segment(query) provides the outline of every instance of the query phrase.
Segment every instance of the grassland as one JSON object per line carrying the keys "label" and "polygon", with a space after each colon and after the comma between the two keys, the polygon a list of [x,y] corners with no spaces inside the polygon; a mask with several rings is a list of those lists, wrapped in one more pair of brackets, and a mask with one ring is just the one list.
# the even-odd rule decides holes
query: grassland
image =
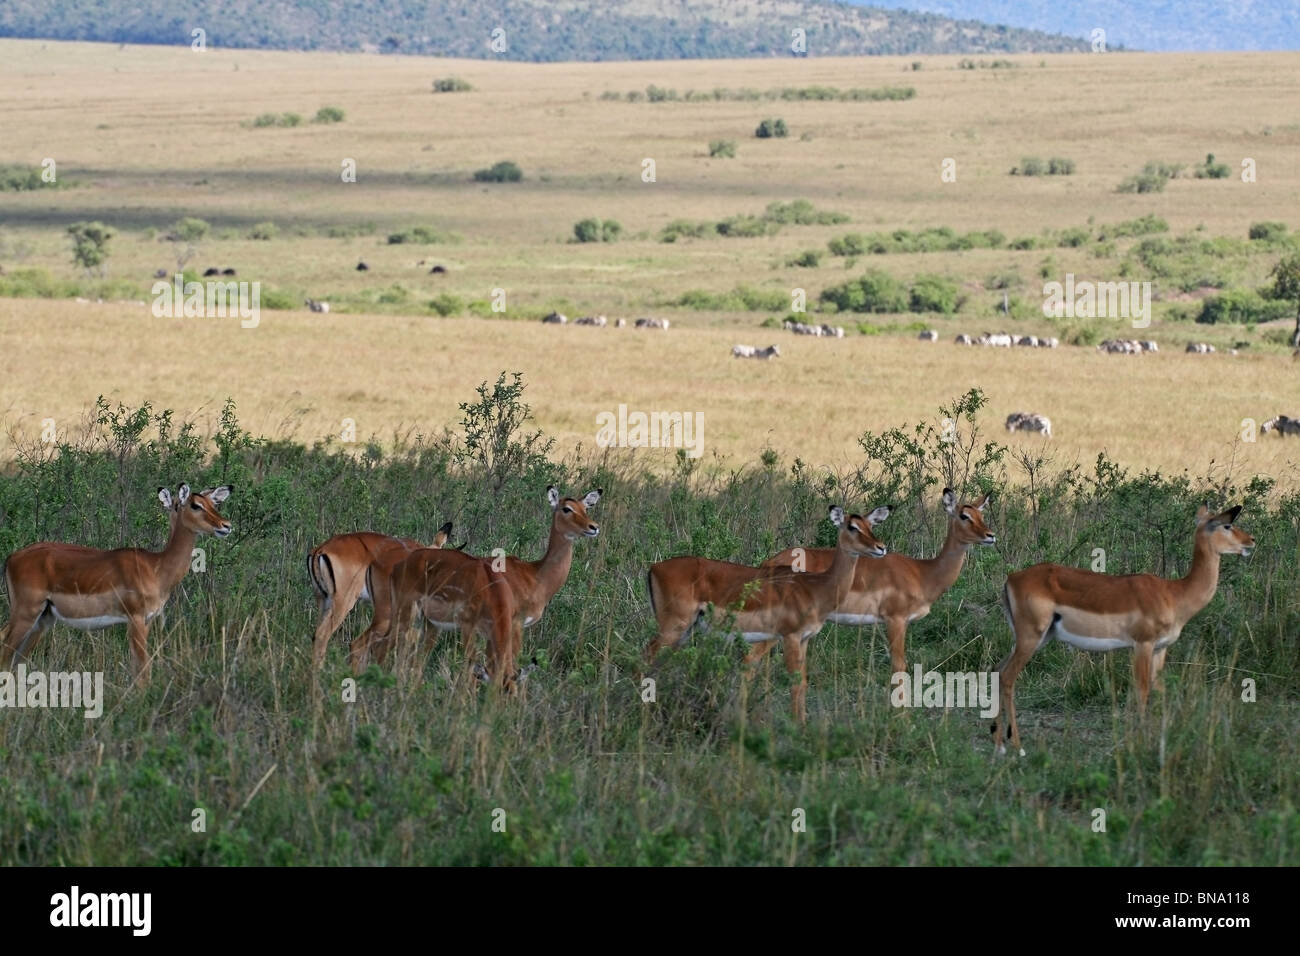
{"label": "grassland", "polygon": [[[46,283],[47,296],[0,297],[0,411],[10,432],[0,476],[0,554],[39,539],[111,546],[162,542],[157,485],[235,483],[232,538],[205,543],[208,569],[185,580],[154,630],[154,685],[131,690],[123,635],[53,631],[31,657],[33,667],[105,671],[110,706],[99,721],[47,710],[0,713],[0,862],[55,864],[696,863],[761,864],[1295,864],[1300,834],[1296,779],[1300,478],[1290,440],[1238,441],[1242,419],[1300,412],[1296,370],[1276,328],[1192,324],[1187,276],[1206,263],[1235,289],[1258,286],[1287,244],[1242,248],[1251,222],[1294,219],[1300,192],[1294,55],[1018,57],[1014,69],[962,70],[949,58],[706,63],[545,65],[0,42],[1,164],[56,158],[67,188],[0,194],[0,287]],[[659,663],[656,703],[643,703],[639,655],[652,630],[643,585],[647,564],[683,552],[753,563],[784,546],[824,539],[826,504],[899,506],[880,534],[893,550],[933,555],[945,530],[936,499],[944,482],[994,494],[988,517],[1000,543],[972,554],[956,586],[909,630],[908,660],[932,669],[988,671],[1010,643],[996,600],[1006,572],[1046,559],[1083,567],[1101,547],[1111,572],[1184,573],[1197,501],[1238,502],[1259,548],[1249,561],[1225,560],[1219,596],[1184,630],[1144,723],[1129,700],[1129,657],[1044,648],[1016,685],[1027,759],[991,760],[987,724],[968,710],[897,710],[888,705],[886,643],[880,629],[829,627],[812,643],[808,727],[790,725],[785,672],[770,662],[747,693],[735,644],[705,636]],[[451,519],[474,552],[541,553],[547,483],[575,493],[603,486],[600,539],[580,543],[569,580],[523,647],[540,662],[522,702],[462,688],[463,651],[445,639],[409,688],[376,668],[363,676],[355,704],[341,700],[346,661],[336,646],[318,678],[309,668],[312,603],[301,568],[307,549],[336,532],[368,527],[424,538]],[[1133,334],[1115,321],[1052,323],[1033,311],[1043,276],[1118,279],[1140,239],[1096,240],[1101,228],[1154,213],[1174,236],[1232,237],[1225,251],[1156,279],[1155,355],[1105,356],[1086,346],[1051,350],[957,349],[951,335],[999,329],[1085,338]],[[967,300],[956,314],[815,315],[851,329],[843,340],[804,339],[761,325],[785,310],[673,307],[689,291],[817,294],[870,268],[952,278]],[[154,270],[176,268],[165,232],[184,215],[213,225],[188,268],[229,267],[287,298],[331,300],[331,314],[266,309],[252,330],[233,319],[155,319],[146,304]],[[557,446],[503,474],[467,441],[459,406],[502,370],[523,372],[534,422]],[[844,234],[938,227],[1043,238],[1049,247],[838,257],[806,269],[785,263]],[[597,413],[618,408],[701,412],[706,458],[697,465],[666,450],[594,449]],[[604,91],[905,85],[917,96],[896,102],[602,100]],[[658,239],[673,219],[718,221],[800,198],[851,220],[750,238]],[[1228,163],[1255,158],[1260,181],[1175,179],[1159,194],[1123,195],[1114,187],[1150,159],[1195,164],[1211,151]],[[918,454],[906,447],[917,421],[938,427],[941,406],[977,387],[989,402],[959,429],[991,458],[970,472],[928,431]],[[92,218],[117,227],[107,278],[72,269],[64,228]],[[536,318],[550,311],[671,317],[669,332],[542,326]],[[1014,409],[1051,415],[1054,439],[1005,434],[1000,421]],[[256,116],[343,108],[343,123],[254,128]],[[590,216],[622,223],[618,242],[570,243],[573,222]],[[1009,176],[1025,156],[1073,158],[1073,176]],[[509,158],[525,169],[519,184],[474,184],[472,172]],[[733,361],[734,343],[782,346],[779,362]],[[442,237],[430,245],[388,244],[386,236],[421,225]],[[786,119],[790,137],[758,141],[751,132],[768,115]],[[1189,339],[1240,346],[1238,355],[1182,355]],[[991,276],[1007,276],[1020,307],[1004,318]],[[1075,248],[1043,234],[1091,224],[1089,241]],[[431,80],[456,74],[475,90],[434,95]],[[737,140],[735,159],[707,158],[713,139]],[[462,306],[442,318],[427,303],[446,292]],[[484,307],[496,287],[508,291],[503,317]],[[939,345],[916,342],[916,323],[941,330]],[[85,419],[98,395],[112,399],[98,424]],[[940,182],[943,158],[957,159],[957,182]],[[357,444],[338,442],[344,418],[356,422]],[[45,418],[56,420],[57,445],[39,441]],[[642,159],[656,159],[657,182],[641,182]],[[338,178],[346,158],[357,160],[356,184]],[[791,831],[794,810],[807,810],[807,833]],[[177,418],[132,414],[145,401]],[[270,220],[275,239],[246,238]]]}
{"label": "grassland", "polygon": [[[1184,291],[1174,277],[1156,278],[1153,337],[1169,352],[1194,339],[1244,347],[1240,356],[1095,357],[1082,348],[1028,356],[952,348],[952,334],[998,329],[1092,339],[1132,333],[1115,320],[1049,322],[1037,312],[1042,275],[1116,280],[1138,239],[1016,251],[1007,248],[844,258],[825,254],[827,242],[846,233],[948,226],[958,232],[995,229],[1011,239],[1156,215],[1177,235],[1244,238],[1252,221],[1290,220],[1300,198],[1300,120],[1287,96],[1300,66],[1292,55],[1016,57],[1010,70],[958,70],[958,58],[896,59],[529,65],[336,55],[125,47],[8,41],[3,46],[5,161],[35,164],[48,155],[74,188],[0,195],[0,233],[23,254],[0,258],[7,272],[33,267],[95,299],[97,287],[70,266],[65,226],[99,218],[122,231],[111,247],[109,297],[146,300],[155,269],[175,270],[171,246],[160,238],[180,216],[200,216],[214,227],[188,267],[228,266],[297,302],[309,295],[333,303],[330,316],[268,312],[259,329],[154,320],[136,305],[0,299],[0,335],[12,360],[0,388],[0,404],[9,425],[78,420],[99,393],[196,412],[232,396],[252,425],[307,440],[338,433],[341,418],[354,418],[363,436],[442,429],[466,388],[504,368],[528,370],[538,422],[570,447],[591,437],[595,410],[640,403],[702,411],[713,426],[708,453],[748,461],[765,445],[821,463],[853,456],[857,433],[923,415],[959,386],[978,383],[990,393],[989,423],[1024,407],[1053,417],[1060,459],[1090,461],[1103,449],[1125,463],[1201,473],[1228,459],[1291,482],[1295,458],[1281,442],[1230,449],[1244,419],[1300,412],[1300,392],[1277,327],[1197,325],[1185,320],[1208,289]],[[723,294],[743,285],[787,301],[793,287],[817,294],[871,266],[908,280],[924,272],[954,279],[966,300],[956,315],[833,316],[852,333],[845,341],[803,343],[758,324],[785,311],[688,310],[671,305],[692,289]],[[657,240],[673,219],[719,221],[797,198],[851,217],[843,226],[784,226],[771,237]],[[904,102],[767,101],[645,102],[602,100],[601,93],[659,86],[675,90],[916,87]],[[1123,195],[1114,188],[1148,159],[1195,164],[1211,151],[1234,169],[1229,180],[1175,179],[1161,194]],[[632,331],[535,329],[522,324],[555,307],[572,315],[668,315],[675,327],[662,339],[633,338]],[[1281,252],[1263,247],[1215,266],[1237,287],[1258,287]],[[262,112],[312,114],[327,103],[346,110],[344,123],[252,129]],[[572,224],[586,215],[620,221],[620,242],[573,244]],[[787,357],[765,368],[731,367],[730,345],[779,343]],[[1024,155],[1074,159],[1072,176],[1008,176]],[[471,172],[504,158],[520,162],[526,179],[514,184],[472,184]],[[429,245],[388,245],[386,236],[422,224],[448,241]],[[442,294],[483,319],[441,320],[427,304]],[[755,140],[752,129],[768,114],[788,120],[789,139]],[[431,79],[454,74],[472,83],[471,93],[432,94]],[[990,276],[1008,276],[1014,315],[1004,318]],[[738,142],[736,159],[708,159],[707,143],[720,137]],[[270,242],[246,239],[251,226],[270,220],[279,230]],[[943,342],[925,348],[913,340],[918,326],[939,328]],[[800,251],[823,249],[818,268],[787,266]],[[1260,181],[1240,183],[1238,162],[1254,158]],[[487,310],[496,288],[506,290],[505,320]],[[343,159],[357,160],[357,183],[340,181]],[[939,179],[946,156],[957,160],[957,182]],[[897,332],[854,338],[856,322]],[[655,159],[657,182],[641,182],[642,159]]]}

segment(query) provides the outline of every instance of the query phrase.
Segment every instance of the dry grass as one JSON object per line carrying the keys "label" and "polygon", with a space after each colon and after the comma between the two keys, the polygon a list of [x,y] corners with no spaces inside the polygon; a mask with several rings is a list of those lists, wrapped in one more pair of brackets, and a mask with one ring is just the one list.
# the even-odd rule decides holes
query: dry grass
{"label": "dry grass", "polygon": [[[247,424],[304,438],[336,434],[344,417],[385,441],[401,426],[432,432],[456,421],[455,405],[501,369],[525,371],[540,425],[567,445],[593,440],[595,413],[618,406],[703,411],[708,453],[747,461],[765,447],[828,464],[854,454],[860,432],[932,415],[938,403],[976,384],[990,393],[989,425],[1022,408],[1051,415],[1058,463],[1107,452],[1125,463],[1200,474],[1231,458],[1241,419],[1300,413],[1296,367],[1279,355],[1100,357],[1088,349],[1006,354],[919,344],[909,335],[808,342],[755,326],[764,314],[677,311],[660,305],[688,289],[807,288],[809,296],[864,269],[828,257],[818,269],[786,268],[785,258],[844,232],[947,225],[959,230],[998,228],[1011,237],[1156,213],[1180,233],[1204,223],[1206,234],[1244,236],[1249,222],[1287,217],[1300,187],[1300,126],[1292,97],[1300,63],[1291,55],[1017,57],[1018,70],[957,71],[955,57],[926,58],[921,72],[905,70],[911,58],[720,62],[523,65],[389,57],[149,48],[0,41],[0,110],[6,117],[5,162],[54,157],[79,189],[0,196],[4,229],[34,244],[30,264],[70,277],[64,225],[98,217],[124,230],[113,246],[112,275],[148,287],[154,269],[170,266],[170,248],[143,233],[187,214],[209,219],[217,233],[193,264],[231,266],[271,287],[328,298],[404,285],[413,309],[443,290],[473,301],[505,287],[511,309],[671,315],[670,333],[550,328],[502,321],[265,312],[256,331],[213,320],[159,321],[137,306],[0,300],[0,340],[10,361],[0,386],[0,406],[10,423],[76,419],[101,391],[190,413],[233,395]],[[1032,300],[1040,262],[1050,253],[1060,271],[1114,279],[1115,262],[1061,249],[877,257],[871,262],[904,276],[933,271],[958,279],[982,304],[949,320],[930,320],[944,337],[1003,326],[978,283],[992,272],[1018,271]],[[915,100],[877,103],[633,103],[600,101],[602,91],[641,89],[651,82],[676,88],[915,85]],[[850,226],[793,227],[765,239],[656,242],[657,230],[674,218],[716,219],[799,197],[852,216]],[[1160,195],[1118,195],[1113,187],[1148,159],[1195,163],[1210,151],[1235,168],[1244,155],[1257,160],[1261,182],[1178,180]],[[1278,438],[1236,449],[1236,467],[1294,483],[1296,454]],[[326,103],[348,111],[342,125],[259,130],[241,126],[262,112],[294,110],[309,118]],[[616,244],[569,244],[574,220],[590,215],[621,220],[629,238]],[[1006,175],[1023,155],[1068,156],[1079,164],[1076,176],[1028,179]],[[386,246],[383,234],[418,223],[460,235],[460,243],[437,246]],[[510,186],[471,184],[470,171],[508,157],[524,166],[526,181]],[[770,364],[733,362],[730,345],[777,342],[785,357]],[[1207,330],[1157,319],[1152,335],[1169,350]],[[337,240],[293,231],[373,221],[375,235]],[[755,141],[752,128],[766,115],[785,117],[790,139]],[[455,73],[472,82],[475,93],[432,95],[430,80]],[[282,231],[271,243],[240,239],[250,225],[271,219]],[[736,160],[707,159],[708,140],[737,139]],[[939,163],[955,157],[959,181],[942,184]],[[357,160],[358,183],[339,181],[342,159]],[[417,259],[446,262],[451,274],[432,278]],[[657,183],[640,181],[644,157],[657,160]],[[1023,333],[1047,329],[1041,320],[1009,324]],[[1260,280],[1272,261],[1259,256],[1250,278]]]}

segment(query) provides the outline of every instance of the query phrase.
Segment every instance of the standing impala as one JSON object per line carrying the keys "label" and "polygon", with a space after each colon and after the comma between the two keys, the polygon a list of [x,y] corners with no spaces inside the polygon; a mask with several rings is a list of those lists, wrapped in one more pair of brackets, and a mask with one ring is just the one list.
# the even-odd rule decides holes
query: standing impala
{"label": "standing impala", "polygon": [[[889,641],[892,673],[905,672],[905,637],[908,624],[927,615],[932,605],[955,583],[970,549],[977,545],[989,546],[996,543],[996,537],[984,523],[983,513],[988,501],[988,493],[975,502],[957,505],[955,491],[945,487],[941,500],[949,517],[947,536],[937,556],[932,559],[916,559],[894,551],[879,561],[858,562],[851,592],[828,617],[831,622],[852,625],[885,624]],[[806,570],[814,573],[829,568],[835,553],[833,549],[795,549],[784,550],[764,563],[763,567],[790,567],[802,553]]]}
{"label": "standing impala", "polygon": [[[511,612],[510,646],[492,649],[496,660],[507,662],[513,675],[522,644],[522,629],[540,621],[549,602],[564,584],[571,568],[574,540],[598,536],[600,527],[587,515],[600,499],[602,490],[591,491],[582,499],[562,498],[554,486],[547,487],[547,500],[554,513],[546,552],[540,560],[531,562],[512,556],[478,558],[493,575],[502,579],[509,589]],[[440,600],[436,593],[421,601],[421,610],[426,620],[440,630],[450,630],[462,627],[453,607]],[[354,644],[354,667],[364,664],[365,647],[378,636],[385,636],[384,647],[392,641],[388,623],[376,619]],[[371,575],[378,588],[383,577],[391,573],[400,556],[391,556],[372,565]],[[494,679],[506,681],[508,674],[493,672]],[[426,647],[436,638],[431,636]]]}
{"label": "standing impala", "polygon": [[1131,647],[1140,708],[1144,712],[1152,681],[1160,675],[1168,648],[1178,639],[1185,624],[1210,602],[1217,589],[1221,554],[1249,555],[1255,543],[1251,535],[1233,526],[1242,507],[1236,506],[1212,517],[1204,504],[1197,512],[1191,568],[1182,579],[1166,579],[1148,574],[1112,576],[1055,564],[1039,564],[1009,575],[1001,599],[1016,642],[999,666],[1001,706],[992,729],[998,752],[1004,754],[1003,715],[1008,714],[1012,744],[1023,757],[1014,703],[1014,681],[1034,653],[1054,637],[1082,650],[1103,652]]}
{"label": "standing impala", "polygon": [[841,529],[828,568],[819,572],[795,573],[783,568],[761,568],[690,556],[672,558],[652,565],[648,574],[649,593],[659,632],[644,651],[648,663],[663,647],[682,644],[696,625],[718,624],[734,613],[735,628],[753,648],[745,659],[751,679],[756,665],[779,641],[783,641],[786,668],[790,674],[801,673],[792,690],[793,715],[801,724],[806,718],[805,701],[807,678],[805,662],[807,642],[850,594],[859,557],[882,558],[887,548],[874,537],[872,529],[889,515],[889,507],[876,508],[866,517],[846,514],[838,505],[829,509],[832,522]]}
{"label": "standing impala", "polygon": [[367,570],[368,586],[373,596],[374,615],[371,625],[352,646],[352,670],[357,674],[364,668],[367,651],[372,648],[377,662],[383,663],[389,647],[401,641],[410,626],[430,622],[440,630],[460,629],[465,646],[467,663],[475,664],[475,636],[482,635],[488,642],[489,672],[506,690],[514,690],[514,671],[508,656],[512,650],[515,612],[513,597],[504,575],[492,573],[490,563],[459,551],[429,548],[400,553],[389,552]]}
{"label": "standing impala", "polygon": [[194,494],[182,483],[174,500],[167,488],[160,488],[157,495],[170,520],[169,538],[161,553],[135,548],[101,550],[68,543],[36,543],[11,554],[5,565],[5,577],[12,610],[0,653],[0,668],[21,657],[57,621],[86,632],[126,623],[136,678],[142,686],[149,682],[151,663],[147,648],[148,624],[163,608],[171,592],[189,570],[196,536],[206,533],[225,538],[231,531],[231,524],[218,513],[217,506],[228,498],[233,486],[223,486]]}
{"label": "standing impala", "polygon": [[[370,602],[372,598],[367,583],[367,570],[374,561],[391,552],[402,555],[426,546],[410,538],[399,538],[372,532],[355,532],[337,535],[317,547],[308,555],[307,564],[320,618],[313,639],[313,663],[318,670],[323,664],[329,640],[358,601]],[[443,548],[450,534],[453,523],[447,522],[438,531],[430,545],[434,548]]]}

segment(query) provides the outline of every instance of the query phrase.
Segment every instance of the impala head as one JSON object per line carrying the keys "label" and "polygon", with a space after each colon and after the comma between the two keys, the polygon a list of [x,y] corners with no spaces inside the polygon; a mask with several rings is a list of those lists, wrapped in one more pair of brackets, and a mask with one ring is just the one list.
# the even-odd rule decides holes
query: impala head
{"label": "impala head", "polygon": [[230,496],[234,486],[226,485],[192,494],[188,484],[182,483],[174,499],[169,489],[158,488],[158,498],[164,509],[170,513],[173,521],[179,522],[182,527],[197,534],[209,533],[221,538],[231,534],[232,524],[218,513],[217,506]]}
{"label": "impala head", "polygon": [[944,488],[942,498],[945,509],[950,517],[950,526],[958,541],[965,546],[981,545],[990,546],[996,544],[996,536],[984,522],[984,513],[990,495],[986,493],[977,501],[958,504],[955,492],[950,488]]}
{"label": "impala head", "polygon": [[572,498],[562,498],[554,485],[547,488],[548,501],[554,512],[553,526],[561,531],[567,539],[572,540],[582,537],[596,537],[599,533],[599,527],[588,515],[588,509],[594,507],[603,492],[599,489],[587,493],[581,500]]}
{"label": "impala head", "polygon": [[1255,545],[1255,540],[1252,535],[1236,527],[1234,522],[1242,509],[1240,505],[1232,507],[1216,515],[1211,515],[1207,506],[1202,504],[1197,513],[1197,536],[1206,536],[1213,551],[1218,554],[1237,554],[1248,558]]}
{"label": "impala head", "polygon": [[875,537],[872,531],[873,527],[887,519],[891,509],[886,506],[876,508],[865,517],[857,514],[847,515],[840,506],[831,506],[830,511],[830,519],[840,529],[838,545],[848,550],[857,557],[883,557],[887,552],[886,546]]}

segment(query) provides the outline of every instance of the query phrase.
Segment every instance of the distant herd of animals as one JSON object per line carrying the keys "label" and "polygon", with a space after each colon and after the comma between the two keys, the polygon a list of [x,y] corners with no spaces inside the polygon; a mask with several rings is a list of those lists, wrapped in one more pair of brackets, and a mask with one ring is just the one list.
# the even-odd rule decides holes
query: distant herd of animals
{"label": "distant herd of animals", "polygon": [[[853,515],[836,505],[828,509],[838,537],[834,548],[792,547],[755,567],[690,555],[651,564],[646,583],[657,630],[642,655],[648,668],[663,648],[682,646],[696,629],[714,629],[746,641],[745,680],[752,679],[757,664],[780,642],[787,670],[796,677],[791,696],[795,720],[806,720],[807,644],[829,621],[852,626],[885,625],[893,674],[906,674],[905,640],[908,624],[925,616],[956,581],[971,549],[997,543],[985,519],[989,495],[964,503],[947,487],[941,501],[948,518],[945,540],[934,558],[918,559],[890,552],[874,531],[891,514],[888,506]],[[497,552],[483,558],[446,546],[453,526],[444,523],[430,543],[373,532],[348,532],[330,538],[306,555],[308,578],[320,615],[311,647],[314,671],[323,667],[331,638],[358,602],[372,605],[371,623],[349,646],[350,669],[358,674],[373,660],[381,666],[393,646],[407,648],[419,666],[417,629],[426,632],[426,654],[441,631],[459,631],[472,676],[512,695],[528,673],[519,669],[524,629],[535,626],[570,574],[576,540],[597,538],[601,530],[590,514],[602,497],[599,489],[575,499],[546,488],[551,521],[545,553],[535,562]],[[1168,579],[1149,574],[1110,575],[1054,564],[1037,564],[1008,575],[1000,602],[1015,641],[998,667],[1001,707],[993,728],[995,748],[1004,754],[1008,739],[1023,757],[1014,702],[1014,681],[1036,651],[1054,639],[1088,651],[1131,649],[1140,711],[1185,625],[1211,600],[1217,588],[1222,554],[1250,556],[1255,539],[1235,525],[1240,505],[1214,515],[1203,505],[1195,516],[1190,570],[1184,578]],[[18,662],[56,622],[85,632],[126,624],[136,680],[146,686],[150,676],[149,627],[189,568],[198,535],[229,536],[233,526],[217,509],[234,491],[229,485],[194,492],[183,483],[174,495],[164,487],[156,495],[171,525],[167,543],[158,553],[136,548],[101,550],[70,543],[37,542],[10,554],[3,568],[11,609],[0,650],[0,668]],[[486,641],[486,668],[477,662],[476,639]]]}

